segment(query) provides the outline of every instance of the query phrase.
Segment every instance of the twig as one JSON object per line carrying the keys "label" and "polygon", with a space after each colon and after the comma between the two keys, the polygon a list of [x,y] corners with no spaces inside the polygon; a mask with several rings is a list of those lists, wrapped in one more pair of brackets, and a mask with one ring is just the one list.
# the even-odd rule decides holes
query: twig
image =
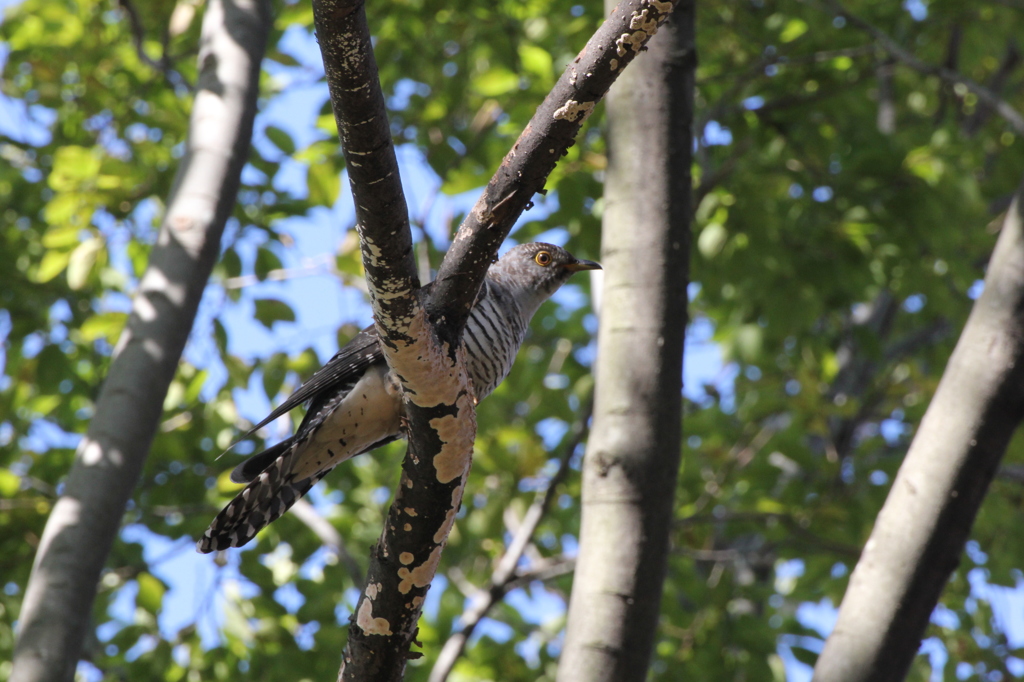
{"label": "twig", "polygon": [[157,61],[147,55],[144,48],[145,30],[137,9],[130,0],[118,0],[127,15],[136,51],[141,61],[163,75],[165,79],[168,79],[169,62],[166,38],[163,42],[161,58]]}
{"label": "twig", "polygon": [[478,291],[480,282],[499,246],[536,193],[543,190],[545,182],[558,161],[573,144],[582,125],[622,71],[647,45],[679,0],[622,0],[575,59],[568,65],[556,84],[540,106],[462,224],[441,266],[427,307],[432,319],[445,319],[452,332],[460,333]]}
{"label": "twig", "polygon": [[288,269],[284,268],[270,270],[262,280],[256,275],[242,275],[225,279],[222,285],[225,289],[239,289],[258,284],[262,281],[281,281],[325,274],[338,276],[339,272],[335,266],[332,254],[327,254],[316,258],[305,259],[301,267]]}
{"label": "twig", "polygon": [[335,555],[345,566],[351,578],[356,586],[362,585],[364,577],[361,567],[354,557],[348,552],[343,543],[341,536],[331,523],[325,518],[306,499],[299,499],[289,511],[313,532],[325,547]]}
{"label": "twig", "polygon": [[[568,474],[572,457],[587,432],[587,426],[592,410],[592,401],[584,410],[579,420],[574,423],[560,458],[559,467],[542,493],[537,494],[502,558],[485,587],[479,590],[476,597],[460,618],[464,629],[451,635],[445,643],[428,678],[430,682],[445,682],[456,662],[463,652],[476,626],[497,603],[510,591],[515,588],[512,584],[522,584],[525,574],[517,574],[515,570],[544,515],[552,503],[558,486]],[[538,579],[535,572],[531,572],[532,580]]]}
{"label": "twig", "polygon": [[933,75],[948,83],[962,85],[977,96],[979,101],[995,110],[1019,134],[1024,134],[1024,116],[1015,108],[988,88],[951,69],[926,63],[900,45],[886,33],[872,24],[851,13],[837,0],[824,0],[835,15],[843,17],[850,23],[873,37],[887,53],[904,64],[926,75]]}

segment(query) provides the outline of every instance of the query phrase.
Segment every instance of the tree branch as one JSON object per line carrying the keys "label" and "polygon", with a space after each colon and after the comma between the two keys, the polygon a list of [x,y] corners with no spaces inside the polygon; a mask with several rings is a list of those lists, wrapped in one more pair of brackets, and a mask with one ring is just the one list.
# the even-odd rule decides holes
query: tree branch
{"label": "tree branch", "polygon": [[126,503],[134,489],[160,418],[164,397],[175,372],[212,267],[218,255],[223,228],[234,207],[242,168],[248,155],[257,99],[260,67],[270,25],[269,5],[263,0],[211,0],[204,17],[199,62],[200,77],[190,123],[186,153],[179,168],[158,239],[134,300],[131,316],[115,350],[113,363],[97,400],[95,415],[80,445],[64,491],[48,519],[23,602],[11,680],[18,682],[72,680],[87,630],[99,575],[118,531]]}
{"label": "tree branch", "polygon": [[481,282],[500,245],[536,193],[543,191],[545,181],[557,162],[575,142],[578,131],[624,68],[640,53],[679,0],[622,0],[563,74],[540,106],[460,227],[439,271],[432,299],[427,303],[432,319],[446,319],[450,333],[459,333],[464,324]]}
{"label": "tree branch", "polygon": [[824,682],[882,682],[902,680],[914,656],[935,604],[957,563],[979,507],[1013,433],[1024,415],[1024,217],[1021,212],[1022,184],[1003,223],[985,281],[984,293],[977,300],[854,572],[839,612],[838,622],[817,662],[814,679]]}
{"label": "tree branch", "polygon": [[996,111],[1019,134],[1024,134],[1024,117],[1020,112],[990,89],[967,78],[957,71],[943,66],[934,66],[923,61],[901,46],[886,33],[872,24],[852,14],[837,0],[823,0],[836,16],[841,16],[853,25],[872,36],[886,52],[899,61],[926,75],[933,75],[950,84],[961,84],[977,96],[980,102]]}
{"label": "tree branch", "polygon": [[320,514],[312,504],[305,499],[300,499],[291,507],[290,512],[316,535],[323,545],[329,549],[345,566],[354,584],[361,585],[364,578],[361,567],[344,545],[340,534],[331,523]]}
{"label": "tree branch", "polygon": [[387,362],[400,384],[409,439],[402,477],[381,536],[371,554],[366,583],[352,619],[339,679],[401,680],[421,609],[461,502],[476,431],[473,391],[464,364],[464,350],[457,341],[442,344],[424,312],[407,211],[363,3],[349,0],[313,0],[314,20],[355,202],[362,257],[378,336]]}
{"label": "tree branch", "polygon": [[474,398],[462,357],[460,334],[487,270],[505,236],[566,149],[587,116],[621,70],[643,47],[678,0],[624,0],[564,75],[506,159],[449,250],[429,300],[424,301],[417,274],[408,220],[363,6],[359,0],[313,0],[314,20],[355,198],[357,224],[377,330],[387,362],[400,381],[405,403],[410,448],[403,465],[403,475],[382,535],[372,555],[366,585],[354,615],[340,678],[400,680],[422,604],[461,501],[475,434]]}

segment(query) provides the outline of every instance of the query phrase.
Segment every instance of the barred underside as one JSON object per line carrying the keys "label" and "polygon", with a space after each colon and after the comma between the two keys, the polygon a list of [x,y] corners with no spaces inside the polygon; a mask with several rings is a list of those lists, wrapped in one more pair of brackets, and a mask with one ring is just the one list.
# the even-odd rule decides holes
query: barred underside
{"label": "barred underside", "polygon": [[479,401],[491,393],[509,373],[524,336],[526,325],[514,300],[489,281],[485,281],[484,290],[479,300],[472,310],[466,324],[463,341],[467,354],[467,368]]}

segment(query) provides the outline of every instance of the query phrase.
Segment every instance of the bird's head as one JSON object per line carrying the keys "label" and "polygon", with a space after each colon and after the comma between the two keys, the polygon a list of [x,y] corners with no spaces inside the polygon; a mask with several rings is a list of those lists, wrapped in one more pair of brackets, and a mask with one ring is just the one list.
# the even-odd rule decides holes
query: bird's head
{"label": "bird's head", "polygon": [[535,242],[515,246],[506,253],[490,268],[488,276],[512,292],[523,314],[527,319],[532,316],[536,309],[566,282],[571,275],[579,271],[601,269],[599,263],[578,259],[561,247],[547,243]]}

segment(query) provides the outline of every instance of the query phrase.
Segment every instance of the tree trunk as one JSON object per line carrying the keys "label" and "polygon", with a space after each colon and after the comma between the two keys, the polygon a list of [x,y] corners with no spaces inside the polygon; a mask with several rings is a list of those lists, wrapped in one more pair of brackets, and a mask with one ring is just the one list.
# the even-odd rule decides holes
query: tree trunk
{"label": "tree trunk", "polygon": [[681,452],[682,364],[687,298],[691,182],[692,122],[695,56],[693,3],[682,1],[647,51],[608,95],[609,163],[605,184],[602,257],[605,274],[600,315],[594,423],[584,462],[580,550],[570,605],[567,636],[558,673],[559,681],[646,680],[667,564],[674,495]]}
{"label": "tree trunk", "polygon": [[835,627],[817,663],[813,679],[817,682],[883,682],[903,680],[918,649],[925,628],[943,588],[956,566],[977,512],[1011,436],[1024,415],[1024,235],[1021,208],[1023,189],[1019,189],[1005,220],[989,266],[983,294],[976,303],[852,576]]}
{"label": "tree trunk", "polygon": [[133,309],[96,404],[96,413],[79,447],[65,489],[48,520],[37,553],[21,611],[11,682],[60,682],[73,679],[85,636],[100,574],[121,523],[124,508],[136,484],[160,417],[165,393],[174,374],[213,264],[218,256],[223,228],[234,207],[242,167],[247,159],[258,91],[260,65],[270,27],[269,7],[265,0],[210,1],[204,18],[199,59],[200,75],[192,116],[187,151],[178,172],[158,240],[134,300]]}

